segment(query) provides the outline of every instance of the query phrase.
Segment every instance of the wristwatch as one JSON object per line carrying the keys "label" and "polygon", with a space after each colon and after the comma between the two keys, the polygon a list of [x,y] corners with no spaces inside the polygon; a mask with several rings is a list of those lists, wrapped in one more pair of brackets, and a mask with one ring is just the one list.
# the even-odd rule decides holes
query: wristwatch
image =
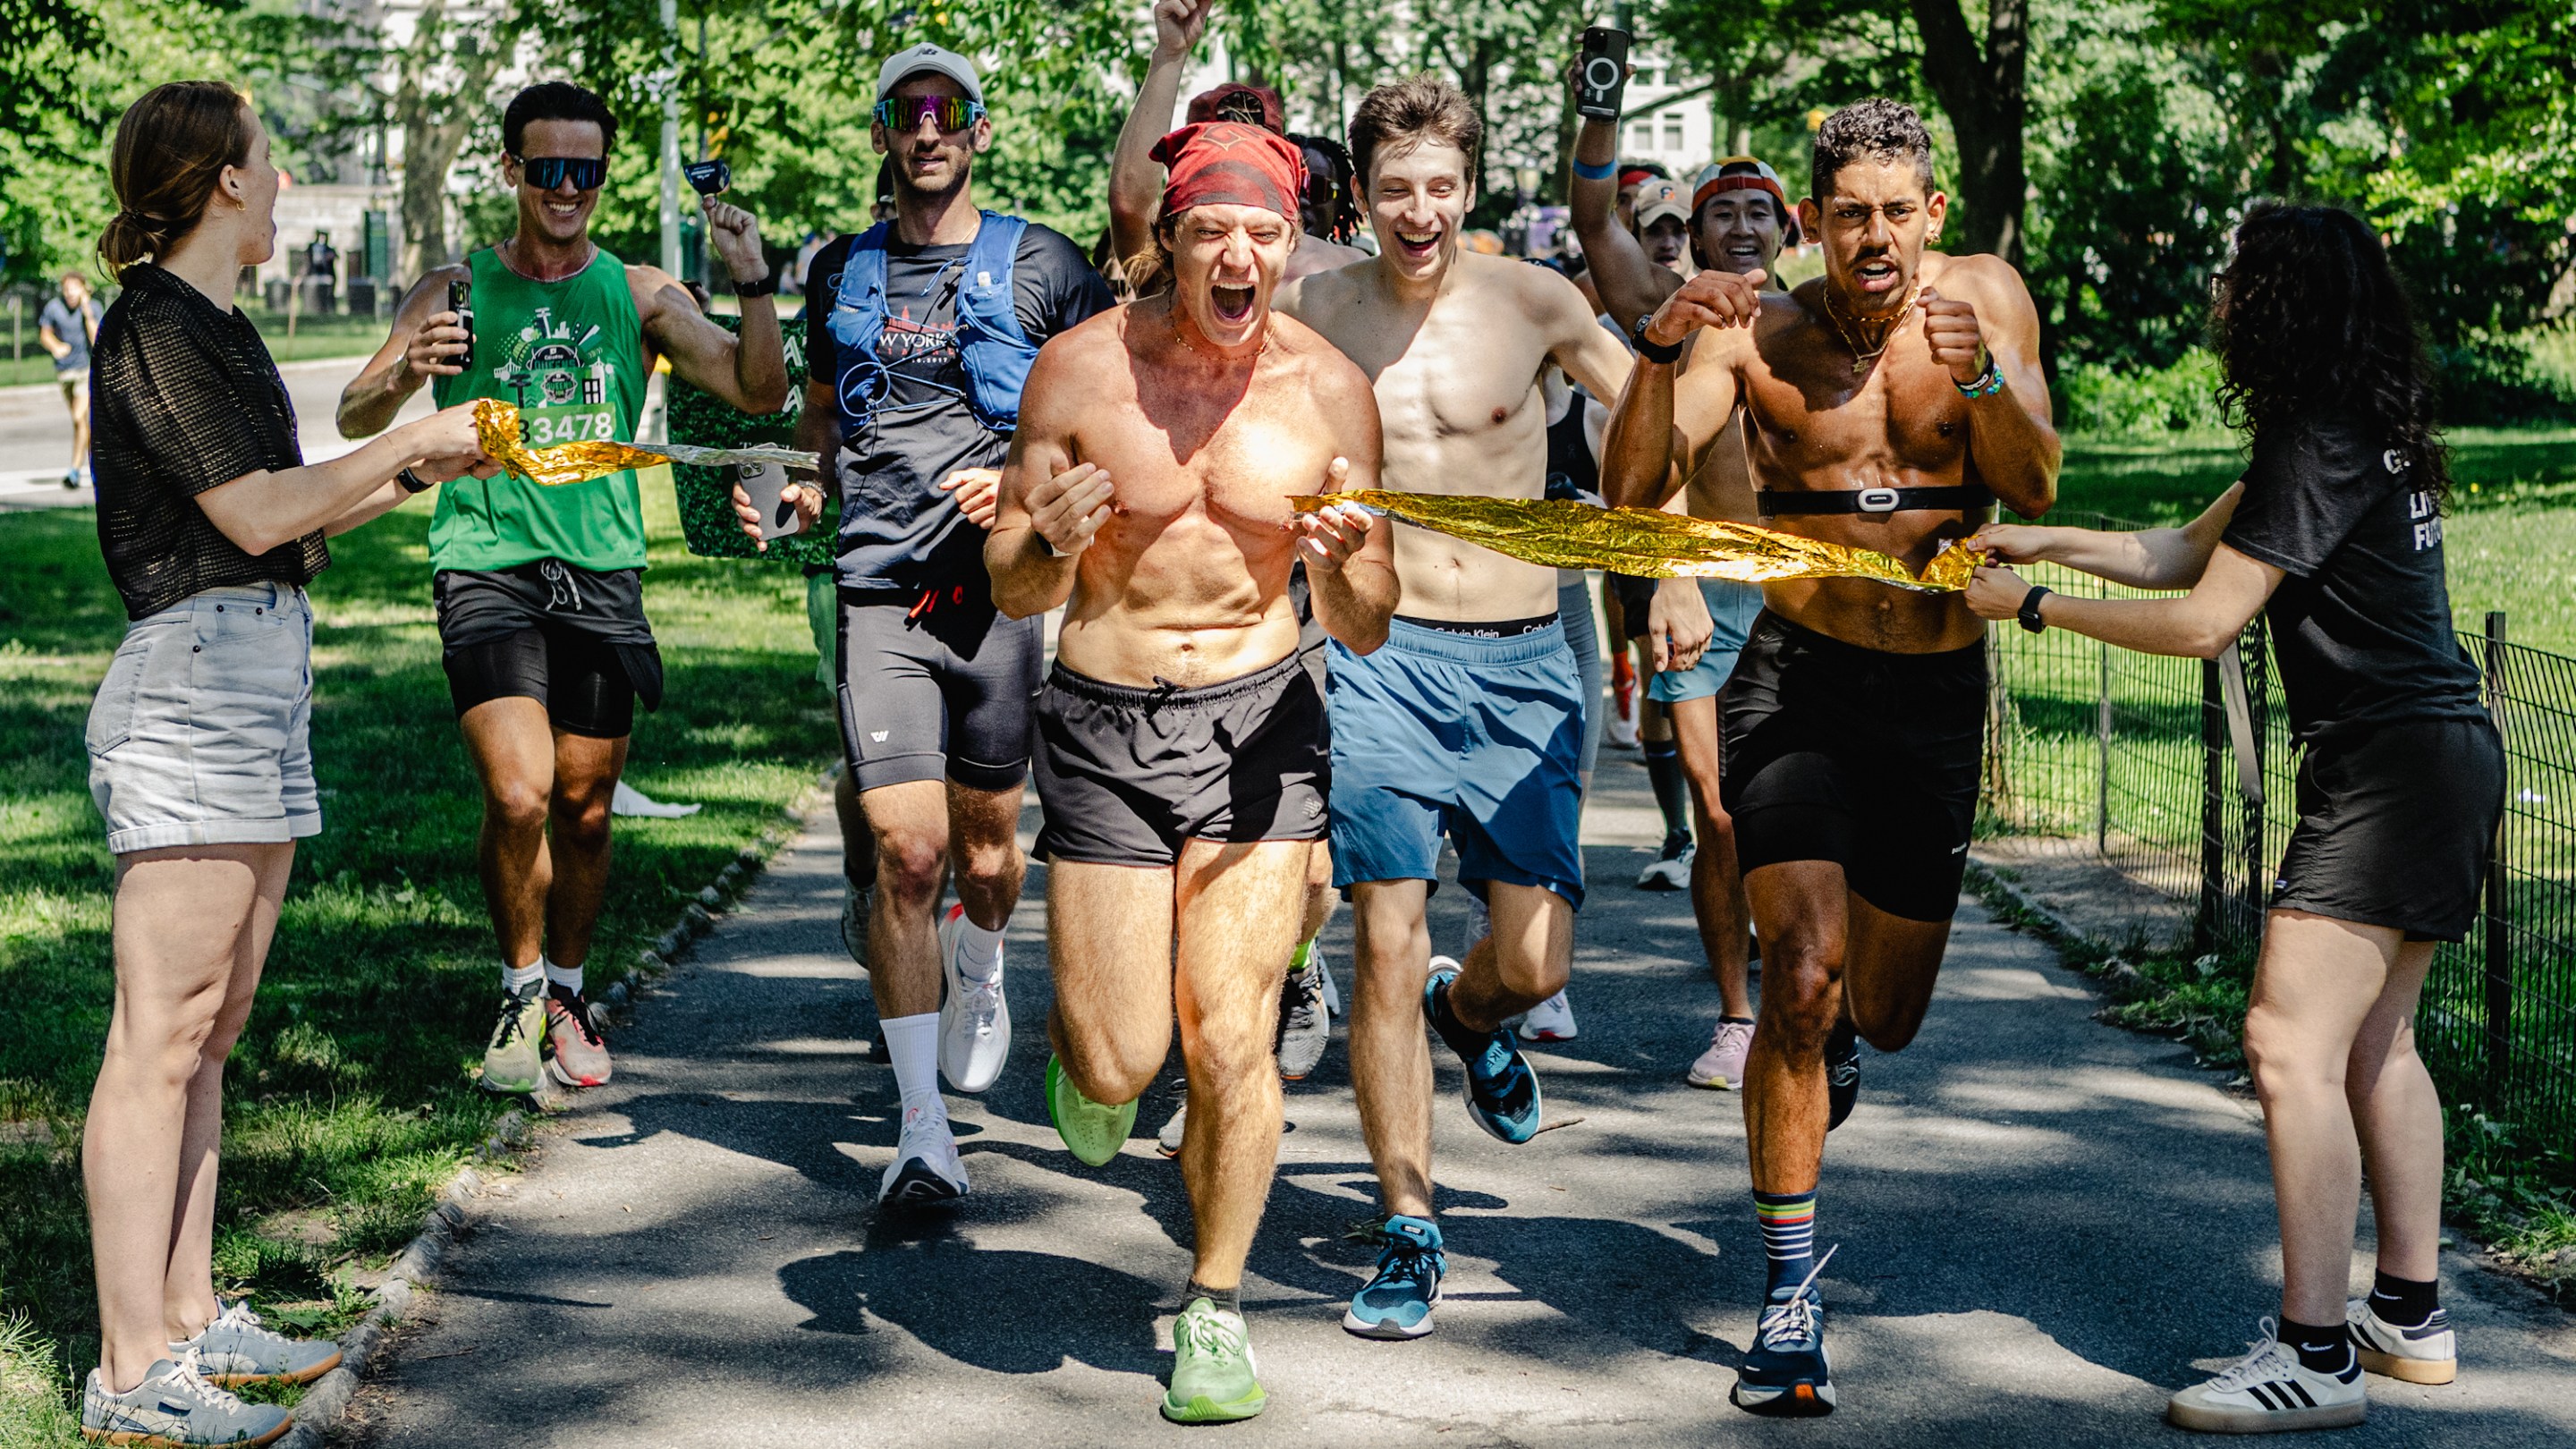
{"label": "wristwatch", "polygon": [[772,267],[762,278],[752,281],[735,280],[733,284],[735,295],[740,299],[775,296],[779,286],[779,270]]}
{"label": "wristwatch", "polygon": [[1639,355],[1647,361],[1662,365],[1669,365],[1679,360],[1684,348],[1683,343],[1657,344],[1647,337],[1646,330],[1655,316],[1652,312],[1640,315],[1631,330],[1632,340]]}
{"label": "wristwatch", "polygon": [[2017,611],[2017,618],[2022,628],[2034,634],[2042,632],[2047,627],[2040,611],[2041,601],[2053,591],[2045,587],[2034,585],[2026,594]]}
{"label": "wristwatch", "polygon": [[396,481],[410,493],[416,495],[424,492],[435,486],[431,481],[420,478],[410,466],[406,466],[398,472]]}

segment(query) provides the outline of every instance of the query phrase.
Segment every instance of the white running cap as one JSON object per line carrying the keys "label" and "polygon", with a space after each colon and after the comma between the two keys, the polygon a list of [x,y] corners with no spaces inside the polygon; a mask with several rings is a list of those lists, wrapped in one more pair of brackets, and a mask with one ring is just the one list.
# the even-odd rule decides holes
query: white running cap
{"label": "white running cap", "polygon": [[898,85],[916,74],[931,72],[953,79],[963,88],[969,100],[981,106],[984,102],[979,76],[972,63],[960,55],[937,46],[925,43],[902,50],[885,61],[878,74],[876,96],[878,102],[887,99]]}

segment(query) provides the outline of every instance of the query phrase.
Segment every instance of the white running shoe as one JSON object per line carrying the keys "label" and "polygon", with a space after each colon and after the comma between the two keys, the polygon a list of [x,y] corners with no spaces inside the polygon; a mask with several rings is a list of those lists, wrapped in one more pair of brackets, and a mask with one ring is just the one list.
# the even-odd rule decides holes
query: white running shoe
{"label": "white running shoe", "polygon": [[1001,1074],[1011,1044],[1011,1024],[1005,995],[1001,949],[997,944],[995,965],[989,978],[979,981],[964,974],[959,965],[962,932],[966,924],[963,905],[953,905],[939,926],[938,943],[946,988],[940,1014],[939,1060],[942,1074],[956,1091],[973,1094],[987,1090]]}
{"label": "white running shoe", "polygon": [[1692,1063],[1685,1075],[1691,1086],[1721,1090],[1739,1090],[1743,1084],[1746,1062],[1754,1030],[1754,1022],[1720,1020],[1714,1032],[1710,1046]]}
{"label": "white running shoe", "polygon": [[1519,1034],[1524,1040],[1546,1043],[1570,1041],[1577,1037],[1578,1029],[1565,992],[1561,990],[1527,1011],[1519,1027]]}
{"label": "white running shoe", "polygon": [[1654,891],[1683,891],[1689,888],[1691,871],[1696,851],[1696,845],[1677,836],[1667,841],[1662,855],[1642,871],[1636,882],[1636,889]]}
{"label": "white running shoe", "polygon": [[934,1096],[928,1106],[906,1110],[896,1155],[881,1178],[879,1204],[928,1205],[954,1202],[965,1197],[969,1187],[943,1102]]}
{"label": "white running shoe", "polygon": [[2436,1308],[2424,1324],[2409,1329],[2386,1321],[2373,1310],[2367,1297],[2348,1301],[2347,1326],[2356,1346],[2361,1366],[2367,1372],[2418,1384],[2436,1385],[2452,1383],[2456,1377],[2456,1337],[2445,1310]]}
{"label": "white running shoe", "polygon": [[2214,1433],[2260,1433],[2353,1426],[2365,1422],[2366,1410],[2362,1368],[2356,1356],[2342,1375],[2319,1374],[2304,1367],[2295,1351],[2278,1341],[2274,1319],[2261,1319],[2262,1338],[2251,1343],[2245,1357],[2208,1381],[2176,1392],[2169,1401],[2166,1416],[2175,1427]]}
{"label": "white running shoe", "polygon": [[1187,1110],[1186,1088],[1184,1083],[1183,1094],[1172,1115],[1158,1134],[1156,1150],[1164,1158],[1177,1158],[1183,1147],[1186,1128]]}

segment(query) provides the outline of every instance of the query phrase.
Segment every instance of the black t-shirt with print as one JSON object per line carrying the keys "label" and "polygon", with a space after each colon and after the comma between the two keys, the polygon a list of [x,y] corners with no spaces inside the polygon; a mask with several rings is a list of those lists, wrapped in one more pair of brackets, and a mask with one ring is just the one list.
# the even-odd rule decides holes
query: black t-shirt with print
{"label": "black t-shirt with print", "polygon": [[2439,506],[2412,459],[2384,446],[2381,430],[2363,418],[2322,418],[2258,431],[2244,480],[2244,493],[2222,538],[2229,546],[2286,572],[2266,609],[2294,733],[2302,742],[2324,740],[2362,728],[2404,721],[2484,717],[2479,673],[2457,644],[2447,592]]}
{"label": "black t-shirt with print", "polygon": [[[940,483],[953,469],[1001,466],[1010,436],[983,428],[965,403],[967,382],[957,339],[956,297],[968,246],[909,246],[889,239],[886,256],[889,315],[877,349],[890,374],[888,391],[870,426],[843,436],[838,462],[843,502],[838,548],[841,587],[905,598],[966,585],[969,599],[988,598],[989,580],[981,560],[985,531],[968,522]],[[1013,275],[1014,311],[1028,340],[1036,345],[1114,305],[1114,297],[1079,249],[1063,235],[1032,222],[1016,248]],[[827,324],[853,237],[843,235],[819,252],[810,268],[805,320],[808,377],[828,388],[837,387],[841,359]]]}

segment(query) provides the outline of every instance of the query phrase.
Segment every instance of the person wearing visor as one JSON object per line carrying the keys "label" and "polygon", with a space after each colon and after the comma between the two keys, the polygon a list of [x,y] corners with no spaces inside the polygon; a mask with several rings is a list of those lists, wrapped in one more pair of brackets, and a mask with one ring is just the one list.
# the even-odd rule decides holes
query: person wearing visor
{"label": "person wearing visor", "polygon": [[1381,434],[1368,378],[1326,340],[1270,307],[1297,242],[1302,158],[1281,135],[1254,125],[1218,120],[1184,126],[1152,150],[1169,169],[1151,258],[1172,284],[1050,342],[1037,357],[986,555],[1004,611],[1024,619],[1066,605],[1056,661],[1038,703],[1037,775],[1056,999],[1045,1095],[1059,1134],[1082,1162],[1105,1166],[1128,1140],[1140,1094],[1165,1062],[1176,1020],[1193,1104],[1179,1157],[1196,1235],[1163,1416],[1184,1424],[1248,1418],[1263,1409],[1240,1303],[1242,1274],[1279,1154],[1283,1098],[1268,1048],[1314,842],[1326,832],[1329,783],[1323,692],[1305,666],[1288,582],[1292,557],[1307,563],[1315,615],[1340,646],[1361,655],[1383,643],[1397,595],[1388,521],[1352,505],[1296,514],[1292,496],[1376,487]]}
{"label": "person wearing visor", "polygon": [[[583,967],[608,880],[612,796],[625,761],[636,702],[659,704],[663,668],[641,600],[646,541],[639,474],[631,470],[554,488],[507,472],[442,487],[428,533],[434,597],[453,705],[485,799],[478,847],[482,880],[502,959],[503,1001],[485,1053],[481,1086],[503,1094],[535,1091],[543,1069],[569,1087],[606,1083],[612,1066],[583,991]],[[747,414],[777,412],[789,395],[772,275],[753,216],[712,196],[701,199],[711,243],[742,303],[739,335],[712,324],[680,281],[656,267],[623,263],[590,239],[617,124],[598,95],[566,82],[545,82],[521,90],[504,111],[501,177],[516,196],[517,226],[506,240],[423,275],[402,301],[386,342],[342,393],[336,421],[344,438],[378,434],[425,382],[442,408],[489,397],[516,405],[526,446],[635,438],[656,362]],[[450,287],[470,286],[471,327],[450,307]]]}
{"label": "person wearing visor", "polygon": [[[1692,808],[1694,843],[1686,861],[1695,919],[1720,999],[1720,1013],[1708,1046],[1685,1070],[1691,1085],[1720,1090],[1741,1089],[1755,1025],[1750,988],[1750,931],[1731,818],[1720,801],[1723,742],[1717,702],[1764,601],[1761,587],[1723,580],[1666,580],[1653,587],[1643,631],[1654,667],[1647,684],[1648,702],[1665,710]],[[1799,242],[1799,223],[1774,169],[1755,157],[1735,155],[1710,164],[1695,177],[1688,212],[1690,256],[1697,269],[1766,276],[1780,251]],[[1572,215],[1608,316],[1624,333],[1683,285],[1683,276],[1651,254],[1630,231],[1610,224],[1616,122],[1589,118],[1576,141]],[[1682,438],[1682,449],[1701,462],[1686,475],[1677,467],[1645,496],[1620,501],[1661,508],[1679,491],[1690,516],[1730,522],[1759,523],[1740,406],[1721,421],[1712,436]]]}
{"label": "person wearing visor", "polygon": [[[1045,341],[1115,304],[1078,245],[1050,228],[976,208],[972,173],[994,133],[977,72],[967,59],[926,43],[898,52],[879,67],[871,142],[888,160],[894,218],[829,243],[815,258],[804,322],[808,370],[797,444],[820,454],[841,497],[835,658],[846,773],[857,794],[841,815],[852,884],[844,912],[844,941],[866,965],[902,1105],[899,1141],[879,1185],[881,1203],[953,1203],[968,1191],[938,1079],[971,1094],[997,1081],[1012,1039],[1003,975],[1003,932],[1018,901],[1026,864],[1016,840],[1043,652],[1040,621],[997,612],[983,550],[1032,358]],[[953,878],[960,902],[940,915],[942,889]]]}

